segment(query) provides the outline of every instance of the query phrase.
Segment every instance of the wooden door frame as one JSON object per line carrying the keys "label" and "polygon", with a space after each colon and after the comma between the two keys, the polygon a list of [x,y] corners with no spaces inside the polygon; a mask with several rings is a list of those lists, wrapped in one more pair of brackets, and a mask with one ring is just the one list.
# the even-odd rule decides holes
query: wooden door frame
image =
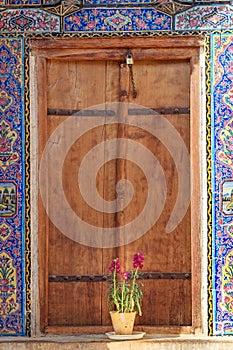
{"label": "wooden door frame", "polygon": [[[32,75],[34,82],[32,89],[34,92],[32,96],[34,108],[31,113],[38,122],[38,110],[45,115],[47,114],[46,98],[46,91],[43,87],[42,81],[46,81],[46,62],[53,59],[60,60],[71,58],[75,60],[124,60],[129,48],[134,50],[134,56],[135,60],[189,60],[191,69],[190,76],[190,148],[192,192],[191,201],[191,241],[192,281],[192,327],[147,327],[146,331],[151,332],[158,332],[177,333],[183,332],[196,333],[203,332],[203,322],[204,314],[202,304],[202,295],[203,283],[202,279],[203,263],[202,264],[203,253],[201,250],[203,238],[202,237],[203,228],[202,211],[202,190],[201,167],[203,163],[201,145],[201,91],[203,88],[201,66],[204,42],[202,37],[198,36],[185,37],[173,36],[168,37],[136,37],[124,38],[120,37],[112,38],[97,38],[57,39],[31,40],[31,61],[35,70]],[[46,282],[48,274],[47,268],[48,250],[48,241],[42,239],[40,230],[38,233],[38,248],[39,274],[40,328],[42,332],[45,332],[46,324],[46,315],[44,302],[47,298]],[[85,330],[80,327],[71,327],[76,333]],[[59,329],[50,329],[50,333],[57,333]],[[88,332],[95,332],[95,327],[90,327]],[[43,134],[39,132],[39,137],[43,137]]]}

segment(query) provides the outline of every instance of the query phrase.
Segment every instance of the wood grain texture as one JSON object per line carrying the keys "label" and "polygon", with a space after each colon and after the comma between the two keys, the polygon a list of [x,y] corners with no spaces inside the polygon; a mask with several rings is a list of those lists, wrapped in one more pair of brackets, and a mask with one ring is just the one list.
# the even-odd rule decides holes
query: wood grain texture
{"label": "wood grain texture", "polygon": [[193,47],[198,49],[200,46],[204,46],[204,37],[200,35],[196,36],[191,36],[187,38],[183,36],[165,37],[142,37],[124,38],[124,40],[121,38],[91,38],[67,39],[67,38],[56,40],[58,39],[36,40],[31,40],[31,48],[46,49],[49,53],[56,49],[92,49],[94,48],[105,49],[117,47],[118,48],[124,48],[128,49],[130,47],[141,49],[144,48],[172,48],[170,47],[179,48],[187,48]]}
{"label": "wood grain texture", "polygon": [[[84,246],[67,238],[51,223],[40,201],[39,206],[39,250],[41,329],[50,333],[85,332],[95,331],[99,333],[110,326],[107,303],[107,282],[61,283],[48,282],[48,275],[108,274],[108,268],[113,258],[118,257],[124,262],[124,269],[129,269],[132,264],[133,254],[141,248],[146,256],[144,271],[161,272],[192,272],[192,280],[145,280],[144,285],[143,315],[137,322],[137,327],[154,330],[159,329],[191,332],[201,327],[201,284],[200,227],[200,160],[199,156],[200,90],[199,48],[203,40],[199,37],[185,38],[181,37],[172,40],[133,38],[106,40],[100,39],[90,40],[32,41],[33,54],[38,55],[39,129],[39,158],[50,135],[67,117],[46,114],[48,109],[82,109],[94,105],[119,101],[134,103],[150,108],[190,108],[190,114],[168,114],[162,115],[179,133],[191,154],[192,178],[195,190],[188,211],[178,226],[169,234],[164,230],[175,204],[179,187],[176,165],[165,145],[157,138],[141,128],[123,125],[123,121],[119,119],[119,124],[106,125],[90,130],[71,146],[65,160],[62,173],[63,186],[67,201],[74,212],[86,222],[101,227],[123,226],[139,215],[145,204],[148,193],[147,179],[142,169],[129,160],[113,160],[106,163],[99,169],[96,179],[96,186],[100,196],[109,201],[116,198],[115,184],[122,178],[132,181],[134,189],[134,195],[131,203],[121,212],[109,214],[100,212],[88,206],[82,197],[76,181],[78,169],[86,153],[100,142],[118,137],[127,138],[140,143],[150,150],[158,160],[165,174],[167,189],[166,203],[156,224],[144,235],[132,243],[116,248],[99,249]],[[134,59],[133,72],[138,98],[133,98],[128,67],[123,64],[128,47],[132,47]],[[125,106],[120,116],[129,117]],[[52,179],[50,174],[52,169],[48,169],[48,187]],[[153,127],[159,127],[155,114]],[[155,186],[159,186],[159,179],[155,177]],[[183,158],[181,153],[178,161],[182,164]],[[125,89],[126,95],[120,94]],[[59,207],[59,202],[53,205]],[[90,316],[93,309],[94,316]]]}

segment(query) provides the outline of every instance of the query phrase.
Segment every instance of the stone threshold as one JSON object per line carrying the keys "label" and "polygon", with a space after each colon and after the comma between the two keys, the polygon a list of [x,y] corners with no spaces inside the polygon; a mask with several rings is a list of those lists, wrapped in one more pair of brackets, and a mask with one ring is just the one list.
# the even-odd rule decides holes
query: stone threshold
{"label": "stone threshold", "polygon": [[2,336],[0,339],[0,350],[75,350],[79,349],[94,350],[171,350],[233,350],[233,336],[221,336],[179,335],[172,335],[146,334],[142,340],[125,340],[115,341],[109,340],[105,334],[79,334],[81,335],[63,336],[58,335],[28,338],[26,337],[14,337]]}

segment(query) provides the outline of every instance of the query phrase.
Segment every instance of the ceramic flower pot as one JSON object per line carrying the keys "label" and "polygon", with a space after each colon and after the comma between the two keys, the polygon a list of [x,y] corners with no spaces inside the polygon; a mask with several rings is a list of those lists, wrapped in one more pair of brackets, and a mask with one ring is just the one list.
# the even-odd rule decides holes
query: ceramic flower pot
{"label": "ceramic flower pot", "polygon": [[111,311],[110,314],[112,322],[113,327],[115,334],[120,335],[130,335],[132,334],[135,320],[136,312],[124,313],[120,313],[115,311]]}

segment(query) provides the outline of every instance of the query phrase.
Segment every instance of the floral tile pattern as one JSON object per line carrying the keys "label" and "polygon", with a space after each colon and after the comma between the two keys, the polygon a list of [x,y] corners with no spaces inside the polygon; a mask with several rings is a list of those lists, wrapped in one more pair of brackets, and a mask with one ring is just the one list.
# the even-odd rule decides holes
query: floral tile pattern
{"label": "floral tile pattern", "polygon": [[98,8],[94,9],[85,9],[65,17],[64,22],[64,32],[85,31],[126,31],[159,30],[170,30],[171,26],[171,17],[150,8],[130,9],[107,9]]}
{"label": "floral tile pattern", "polygon": [[[186,4],[190,5],[199,4],[205,4],[214,3],[214,1],[212,0],[121,0],[123,1],[115,0],[83,0],[84,7],[86,5],[90,5],[107,4],[105,5],[114,4],[120,4],[120,5],[128,3],[145,3],[162,4],[160,3],[167,4]],[[61,4],[62,0],[0,0],[0,4],[7,5],[18,5],[22,6],[39,5],[57,5]],[[231,4],[231,0],[219,0],[215,3],[220,3]]]}
{"label": "floral tile pattern", "polygon": [[0,238],[2,241],[6,241],[13,232],[13,227],[10,225],[3,221],[0,225]]}
{"label": "floral tile pattern", "polygon": [[[231,334],[233,329],[233,235],[233,220],[231,208],[231,201],[233,198],[233,147],[232,120],[233,100],[232,88],[233,68],[233,36],[229,34],[220,35],[215,33],[212,37],[212,45],[211,43],[213,61],[212,72],[212,117],[214,126],[212,131],[213,167],[213,174],[215,181],[215,189],[213,197],[213,258],[222,258],[221,264],[218,259],[213,266],[213,306],[215,310],[214,317],[214,334]],[[216,287],[217,284],[221,286],[221,294],[217,294]]]}
{"label": "floral tile pattern", "polygon": [[194,8],[191,8],[185,11],[175,15],[175,29],[179,31],[182,30],[198,30],[219,29],[224,30],[233,28],[233,9],[231,6],[227,6],[221,5],[223,6],[198,6]]}
{"label": "floral tile pattern", "polygon": [[9,254],[3,251],[0,255],[0,298],[1,300],[0,315],[8,315],[16,311],[18,311],[17,310],[19,306],[16,302],[16,269],[14,265],[13,264],[13,260]]}
{"label": "floral tile pattern", "polygon": [[23,72],[24,59],[23,55],[24,49],[24,42],[22,38],[15,38],[0,38],[0,133],[0,244],[0,333],[21,335],[25,335],[25,308],[24,255],[24,200],[23,196],[24,188],[24,131],[23,127],[24,123],[24,70]]}
{"label": "floral tile pattern", "polygon": [[84,0],[84,5],[92,5],[109,4],[114,5],[130,4],[147,3],[151,3],[154,1],[148,0]]}
{"label": "floral tile pattern", "polygon": [[20,7],[34,6],[43,5],[54,5],[59,3],[61,1],[59,0],[1,0],[3,5],[9,6],[11,5],[15,7],[15,6],[20,5]]}
{"label": "floral tile pattern", "polygon": [[1,33],[14,31],[21,32],[26,32],[24,31],[33,32],[60,32],[60,18],[55,15],[42,10],[36,9],[23,9],[19,10],[15,9],[16,10],[10,9],[12,10],[6,10],[1,12],[0,21],[0,27]]}
{"label": "floral tile pattern", "polygon": [[40,0],[8,0],[7,3],[7,4],[12,5],[25,5],[23,6],[32,5],[37,5],[41,4]]}

